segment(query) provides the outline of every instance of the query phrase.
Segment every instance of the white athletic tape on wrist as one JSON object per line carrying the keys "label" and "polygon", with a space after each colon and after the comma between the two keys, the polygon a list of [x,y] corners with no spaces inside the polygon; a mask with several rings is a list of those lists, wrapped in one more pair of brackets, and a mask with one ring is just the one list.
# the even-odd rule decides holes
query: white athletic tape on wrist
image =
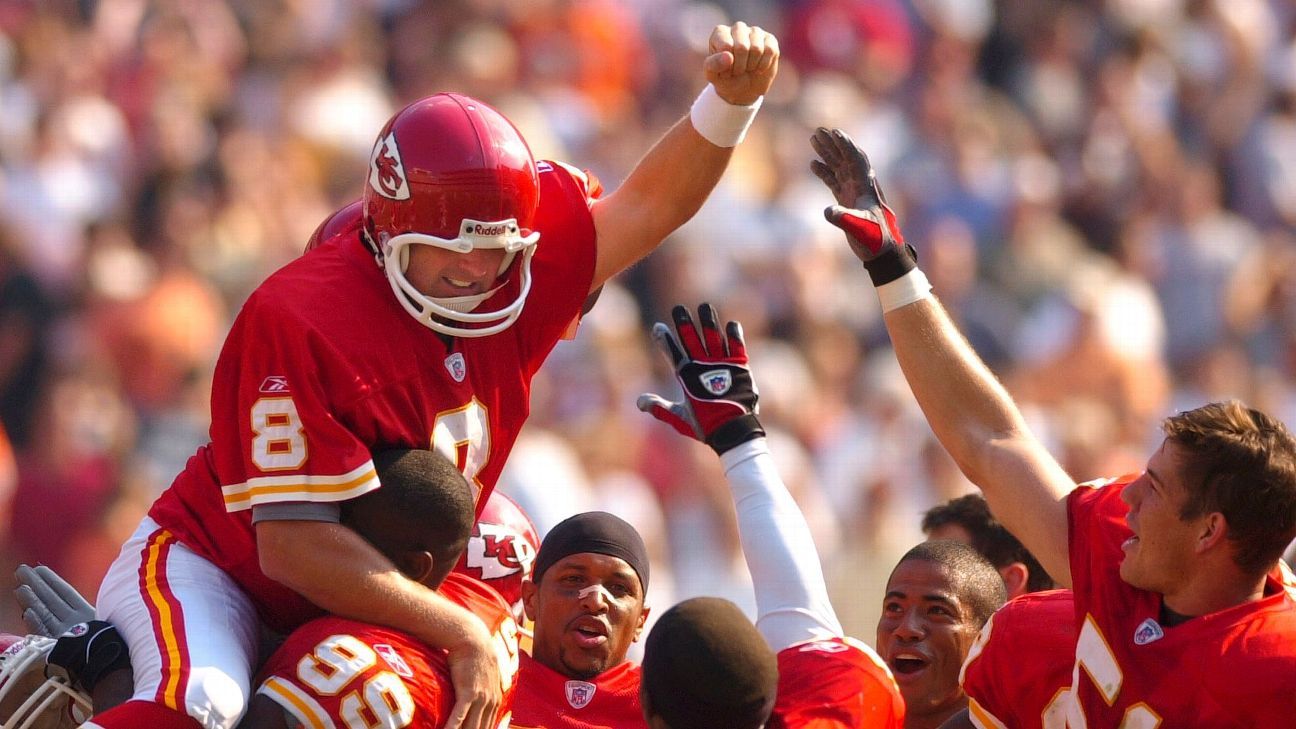
{"label": "white athletic tape on wrist", "polygon": [[899,278],[876,288],[882,310],[885,313],[931,296],[932,286],[923,272],[919,268],[915,268]]}
{"label": "white athletic tape on wrist", "polygon": [[708,84],[699,95],[691,107],[689,116],[691,124],[698,133],[712,143],[720,147],[735,147],[743,140],[763,101],[763,96],[757,99],[753,104],[744,106],[731,104],[719,96],[712,84]]}

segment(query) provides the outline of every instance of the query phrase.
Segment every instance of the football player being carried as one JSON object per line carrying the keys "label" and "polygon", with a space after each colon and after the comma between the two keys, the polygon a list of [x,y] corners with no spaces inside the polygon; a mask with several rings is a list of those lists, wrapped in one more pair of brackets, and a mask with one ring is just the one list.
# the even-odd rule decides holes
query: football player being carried
{"label": "football player being carried", "polygon": [[1296,715],[1296,603],[1285,589],[1278,570],[1280,554],[1296,535],[1296,440],[1280,421],[1236,401],[1211,403],[1164,419],[1164,438],[1141,474],[1078,486],[1031,433],[1015,403],[961,335],[932,292],[883,197],[867,156],[840,130],[819,129],[811,141],[819,158],[810,165],[837,200],[824,215],[845,232],[848,244],[872,278],[899,364],[933,431],[966,476],[982,490],[995,516],[1034,554],[1056,582],[1073,590],[1077,635],[1068,726],[1167,727],[1284,726]]}
{"label": "football player being carried", "polygon": [[[652,336],[670,360],[684,396],[676,403],[654,394],[641,395],[637,406],[687,436],[708,444],[720,457],[735,506],[743,553],[752,576],[757,606],[756,628],[777,657],[777,700],[764,707],[771,728],[902,727],[904,704],[890,672],[872,649],[845,634],[830,603],[820,561],[807,522],[778,474],[757,414],[757,393],[739,323],[731,322],[722,330],[714,307],[702,304],[696,322],[686,308],[677,305],[672,311],[673,328],[658,322]],[[708,640],[706,636],[724,624],[733,633],[731,612],[749,626],[742,614],[712,604],[695,604],[668,621],[665,615],[655,626],[645,646],[644,673],[645,709],[657,726],[678,729],[703,726],[760,727],[765,720],[754,712],[760,693],[735,658],[742,639]]]}
{"label": "football player being carried", "polygon": [[[429,647],[408,634],[383,626],[328,615],[310,621],[293,631],[262,668],[259,687],[239,729],[285,729],[291,726],[350,726],[361,715],[386,726],[444,727],[455,699],[445,650]],[[342,519],[409,577],[471,612],[489,632],[501,665],[502,719],[510,712],[517,662],[517,626],[507,603],[498,592],[475,579],[452,570],[470,537],[474,515],[474,492],[458,469],[442,455],[429,450],[397,449],[374,453],[373,460],[385,487],[344,503]],[[107,666],[129,658],[119,635],[106,624],[93,621],[94,608],[47,567],[19,569],[17,595],[34,640],[54,643],[32,671],[74,691]],[[153,704],[142,704],[134,713],[144,727],[192,727],[195,721]],[[71,709],[88,714],[88,697],[51,703],[32,727],[59,726],[55,721]],[[2,681],[0,691],[0,723],[22,718],[10,713],[16,697],[31,691]],[[62,635],[56,642],[40,635]]]}
{"label": "football player being carried", "polygon": [[109,569],[96,600],[100,618],[116,623],[131,651],[133,699],[94,717],[104,728],[143,726],[132,714],[138,704],[156,704],[211,729],[230,729],[247,708],[261,625],[284,633],[324,613],[387,625],[447,651],[457,696],[449,727],[479,729],[498,724],[500,670],[490,632],[468,611],[405,576],[379,551],[339,521],[340,504],[380,487],[369,452],[386,447],[431,447],[454,459],[476,489],[479,510],[491,491],[529,409],[530,379],[582,310],[582,305],[606,280],[645,255],[695,213],[718,180],[777,72],[778,45],[768,32],[741,23],[715,27],[702,68],[709,83],[690,111],[642,159],[619,189],[598,200],[598,185],[565,164],[535,162],[523,137],[503,115],[478,100],[449,93],[422,98],[396,113],[376,137],[361,202],[325,228],[340,232],[263,281],[238,314],[215,367],[210,438],[159,498]]}

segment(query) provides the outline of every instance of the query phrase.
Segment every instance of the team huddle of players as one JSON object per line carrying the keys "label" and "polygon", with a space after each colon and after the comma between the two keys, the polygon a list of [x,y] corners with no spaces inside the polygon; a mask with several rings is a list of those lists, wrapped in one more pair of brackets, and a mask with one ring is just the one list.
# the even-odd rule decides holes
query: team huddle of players
{"label": "team huddle of players", "polygon": [[[672,606],[645,636],[650,565],[635,527],[603,511],[576,514],[538,540],[523,514],[493,488],[529,410],[530,381],[559,340],[571,334],[608,279],[644,256],[695,213],[725,169],[778,72],[778,40],[760,28],[739,23],[714,29],[703,68],[708,84],[691,109],[607,196],[593,177],[559,162],[536,162],[513,124],[488,105],[457,94],[430,95],[398,112],[377,135],[362,198],[322,223],[303,256],[272,275],[250,296],[228,335],[213,379],[211,438],[154,504],[107,573],[93,608],[47,570],[21,569],[18,595],[33,633],[0,654],[0,714],[9,726],[273,728],[302,727],[644,727],[757,729],[761,727],[1276,727],[1296,716],[1296,604],[1279,554],[1296,535],[1296,441],[1281,423],[1238,402],[1215,403],[1165,419],[1165,439],[1142,474],[1077,486],[1029,431],[1019,410],[940,308],[864,153],[838,129],[815,132],[811,168],[834,198],[824,217],[841,231],[873,281],[900,367],[939,440],[1022,548],[999,560],[965,524],[926,524],[936,540],[911,549],[890,574],[874,650],[845,635],[830,603],[810,531],[781,479],[767,445],[741,328],[708,306],[678,308],[651,333],[674,369],[680,399],[641,395],[639,409],[712,448],[724,467],[756,596],[756,625],[726,600],[701,597]],[[1005,599],[1039,587],[1045,571],[1063,590]],[[642,666],[625,661],[630,644],[645,641]]]}

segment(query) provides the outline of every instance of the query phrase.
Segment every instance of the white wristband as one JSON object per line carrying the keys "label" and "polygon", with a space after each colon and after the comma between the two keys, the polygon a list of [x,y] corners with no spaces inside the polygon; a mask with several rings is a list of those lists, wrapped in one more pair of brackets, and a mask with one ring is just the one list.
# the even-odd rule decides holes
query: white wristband
{"label": "white wristband", "polygon": [[901,277],[876,288],[882,310],[885,313],[931,296],[932,286],[923,272],[919,268],[914,268]]}
{"label": "white wristband", "polygon": [[698,133],[713,144],[720,147],[735,147],[743,140],[763,101],[763,96],[757,99],[753,104],[745,106],[730,104],[719,96],[712,84],[708,83],[692,105],[689,116],[691,124]]}

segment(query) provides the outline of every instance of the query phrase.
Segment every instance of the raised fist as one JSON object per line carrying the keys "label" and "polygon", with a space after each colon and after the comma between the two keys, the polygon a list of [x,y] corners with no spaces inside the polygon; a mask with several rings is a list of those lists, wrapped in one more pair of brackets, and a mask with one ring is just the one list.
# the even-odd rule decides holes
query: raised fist
{"label": "raised fist", "polygon": [[715,88],[718,95],[729,104],[741,106],[751,105],[768,91],[777,73],[780,53],[777,39],[774,35],[758,27],[739,22],[732,25],[719,25],[713,30],[708,43],[708,55],[704,62],[705,77]]}

